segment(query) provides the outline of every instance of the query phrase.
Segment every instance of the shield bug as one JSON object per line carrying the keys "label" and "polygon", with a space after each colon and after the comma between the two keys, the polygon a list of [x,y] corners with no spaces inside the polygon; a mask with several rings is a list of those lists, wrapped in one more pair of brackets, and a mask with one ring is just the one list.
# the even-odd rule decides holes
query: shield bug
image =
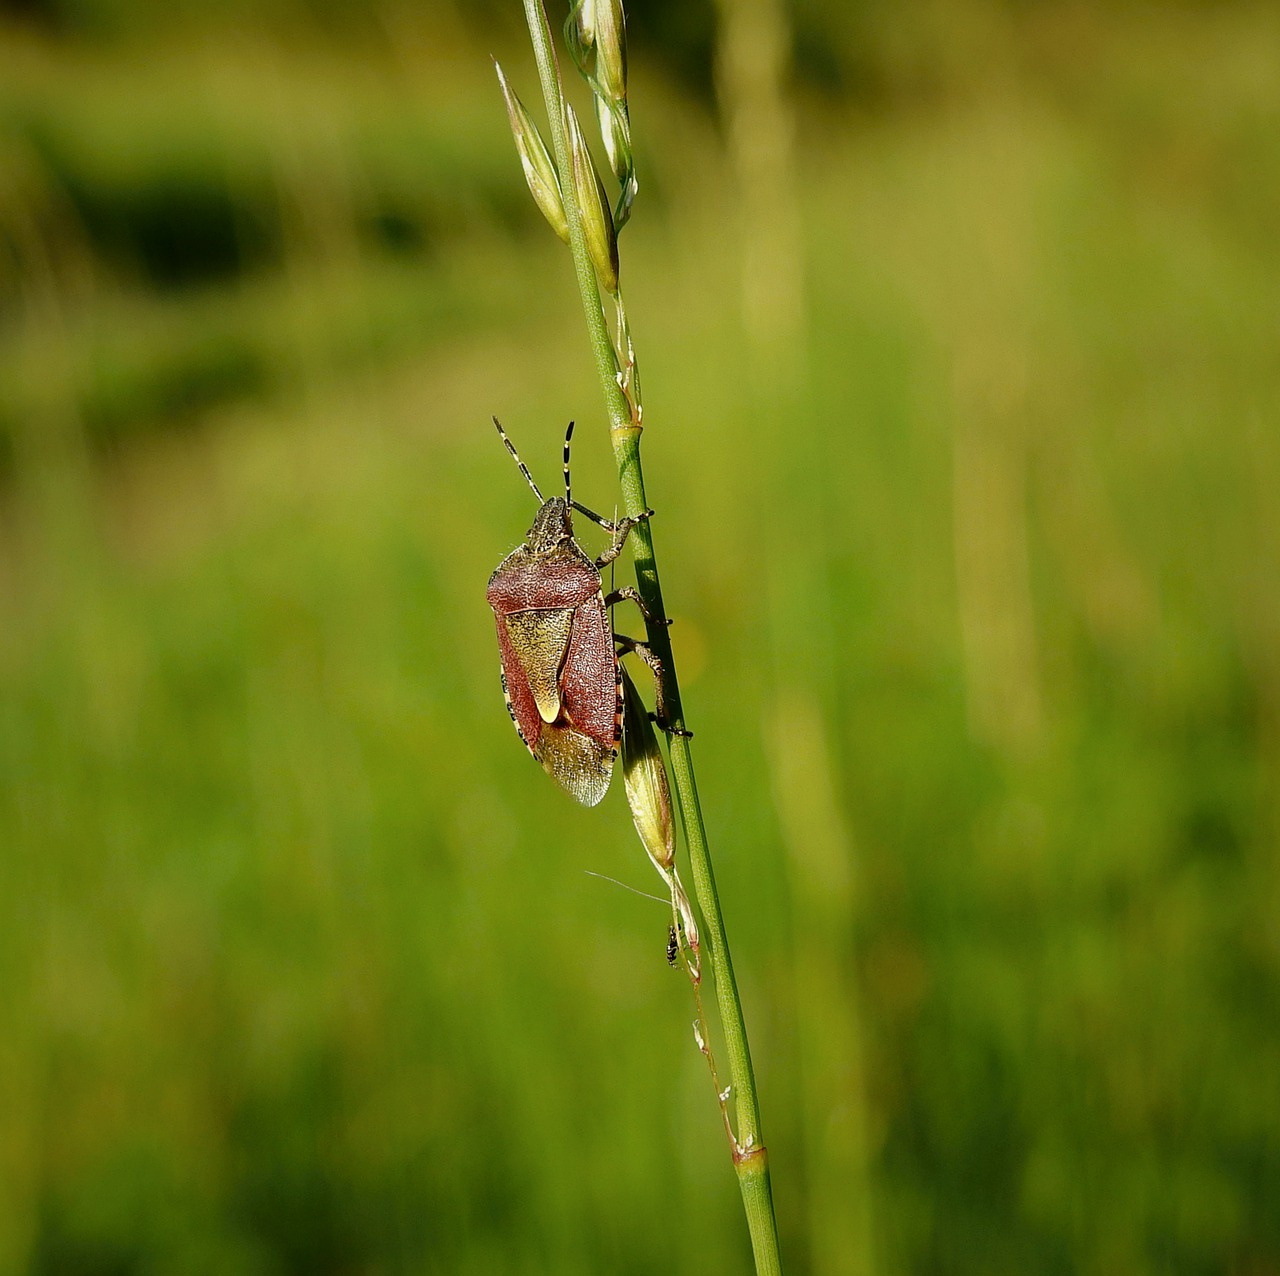
{"label": "shield bug", "polygon": [[[636,590],[626,587],[605,595],[599,569],[616,559],[638,518],[607,520],[572,499],[569,462],[573,423],[569,424],[564,443],[564,496],[545,499],[495,416],[498,433],[541,505],[524,541],[498,565],[488,581],[487,598],[495,616],[506,704],[520,737],[549,775],[577,801],[592,807],[602,799],[608,787],[618,749],[622,723],[622,687],[618,654],[634,651],[654,669],[658,717],[664,717],[660,664],[647,646],[614,633],[608,607],[626,597],[645,609]],[[575,509],[611,533],[611,544],[594,560],[576,542],[571,521]]]}

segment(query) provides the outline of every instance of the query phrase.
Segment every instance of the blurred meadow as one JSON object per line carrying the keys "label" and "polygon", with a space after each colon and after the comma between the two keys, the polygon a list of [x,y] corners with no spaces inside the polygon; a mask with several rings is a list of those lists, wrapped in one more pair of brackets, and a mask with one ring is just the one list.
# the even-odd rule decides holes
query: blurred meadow
{"label": "blurred meadow", "polygon": [[[748,1270],[746,1231],[683,980],[665,964],[666,911],[589,873],[656,888],[618,790],[593,812],[574,807],[526,756],[503,709],[485,581],[530,522],[534,504],[487,422],[499,414],[536,475],[553,488],[565,421],[576,417],[575,493],[607,511],[617,488],[568,259],[524,191],[489,54],[537,101],[519,5],[488,0],[230,0],[216,7],[134,0],[5,0],[0,28],[0,1272],[61,1274],[726,1273]],[[705,808],[752,1039],[788,1272],[826,1276],[917,1273],[1280,1274],[1280,10],[1273,4],[816,0],[631,0],[632,111],[642,190],[621,251],[645,389],[647,477]]]}

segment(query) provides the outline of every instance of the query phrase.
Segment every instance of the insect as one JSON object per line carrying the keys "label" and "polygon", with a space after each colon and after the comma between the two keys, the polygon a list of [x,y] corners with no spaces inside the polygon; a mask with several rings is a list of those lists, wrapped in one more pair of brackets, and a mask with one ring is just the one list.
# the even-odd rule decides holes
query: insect
{"label": "insect", "polygon": [[[570,448],[574,423],[568,423],[563,452],[564,496],[545,499],[496,417],[493,421],[503,442],[541,505],[522,545],[501,561],[489,579],[486,597],[495,615],[505,701],[520,737],[544,769],[567,793],[586,806],[595,806],[607,791],[622,732],[622,685],[618,656],[634,651],[654,671],[657,721],[666,722],[661,663],[645,644],[613,632],[609,608],[623,598],[635,602],[647,619],[652,620],[636,589],[624,586],[605,595],[599,570],[617,558],[633,526],[653,513],[611,521],[571,499]],[[611,544],[593,560],[576,542],[571,521],[575,509],[611,533]]]}
{"label": "insect", "polygon": [[668,928],[668,938],[666,950],[667,961],[673,968],[677,967],[680,950],[680,946],[676,926],[672,923]]}

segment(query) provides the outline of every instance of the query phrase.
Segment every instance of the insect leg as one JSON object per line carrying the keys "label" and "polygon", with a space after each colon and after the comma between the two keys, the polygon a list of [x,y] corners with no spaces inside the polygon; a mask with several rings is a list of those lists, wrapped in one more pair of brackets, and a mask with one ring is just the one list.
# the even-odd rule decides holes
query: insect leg
{"label": "insect leg", "polygon": [[629,586],[625,586],[616,589],[606,595],[604,601],[607,607],[625,599],[632,601],[636,604],[647,622],[666,627],[672,624],[672,620],[655,617],[650,611],[637,590]]}
{"label": "insect leg", "polygon": [[665,685],[665,672],[661,660],[648,645],[627,636],[615,634],[614,639],[618,646],[618,655],[634,654],[644,661],[654,677],[656,713],[653,720],[668,734],[691,738],[693,733],[672,724],[666,710]]}
{"label": "insect leg", "polygon": [[613,532],[614,539],[610,546],[606,549],[596,561],[597,568],[603,567],[618,557],[632,528],[641,522],[653,516],[653,510],[647,510],[643,515],[634,518],[626,517],[612,524],[602,521],[602,525],[608,528]]}
{"label": "insect leg", "polygon": [[616,532],[620,522],[628,522],[632,524],[651,518],[655,513],[652,509],[647,510],[637,518],[617,521],[608,519],[575,500],[571,502],[573,509],[589,518],[600,526],[612,533]]}

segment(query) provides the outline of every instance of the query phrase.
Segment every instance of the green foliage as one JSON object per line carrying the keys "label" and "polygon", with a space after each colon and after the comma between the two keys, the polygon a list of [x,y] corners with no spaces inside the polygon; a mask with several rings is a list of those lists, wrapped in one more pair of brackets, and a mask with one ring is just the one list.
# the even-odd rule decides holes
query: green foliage
{"label": "green foliage", "polygon": [[[385,67],[373,55],[226,46],[206,82],[178,43],[159,64],[121,47],[6,44],[2,398],[10,454],[0,512],[0,1271],[687,1273],[746,1268],[736,1191],[688,1024],[687,985],[664,961],[668,911],[585,874],[650,885],[620,789],[590,813],[564,800],[523,753],[503,711],[483,582],[530,516],[487,420],[495,411],[544,457],[576,415],[575,488],[592,505],[615,490],[563,252],[528,201],[483,52],[446,31]],[[1280,1267],[1280,1052],[1276,837],[1280,827],[1280,531],[1274,323],[1280,255],[1263,213],[1280,190],[1267,10],[1169,12],[1157,26],[1079,17],[1078,63],[1046,87],[1014,57],[907,110],[803,118],[801,207],[811,268],[805,374],[792,395],[761,393],[726,284],[740,271],[720,155],[700,110],[660,84],[639,37],[631,87],[649,212],[627,231],[628,308],[646,358],[646,447],[685,697],[747,1009],[790,1269],[812,1271],[842,1221],[807,1208],[847,1149],[823,1134],[861,1114],[877,1272],[1266,1272]],[[220,271],[162,279],[95,213],[87,182],[122,209],[145,206],[180,171],[250,228]],[[798,694],[814,698],[833,798],[810,832],[842,850],[834,889],[809,889],[779,786]],[[810,1043],[856,1039],[861,1077],[823,1078]],[[173,82],[197,99],[220,110],[166,111]],[[19,232],[33,209],[50,264]]]}

